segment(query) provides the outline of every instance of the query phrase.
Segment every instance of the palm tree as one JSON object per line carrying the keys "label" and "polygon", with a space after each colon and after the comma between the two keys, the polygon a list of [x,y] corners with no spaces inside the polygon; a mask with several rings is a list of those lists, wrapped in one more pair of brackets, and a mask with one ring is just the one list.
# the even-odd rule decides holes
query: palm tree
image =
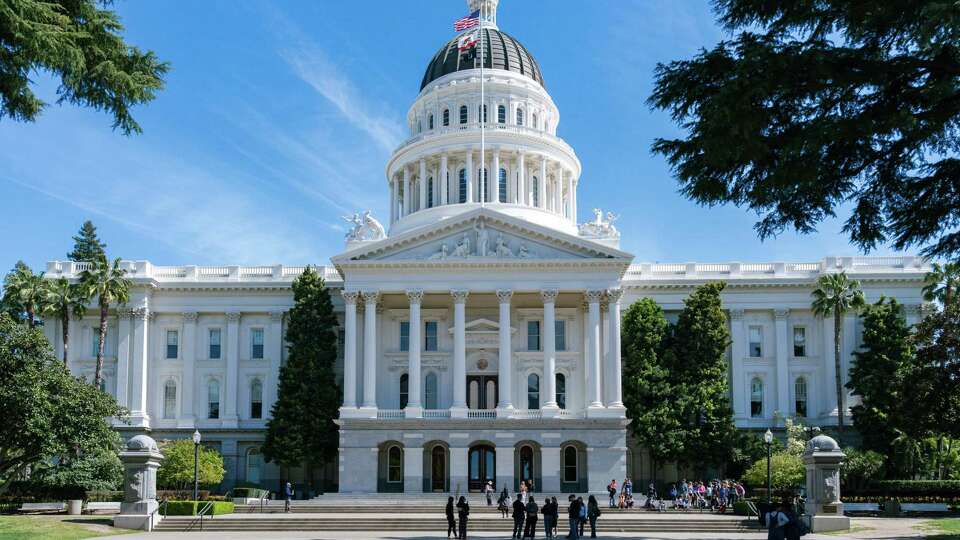
{"label": "palm tree", "polygon": [[851,310],[859,311],[865,304],[865,299],[859,282],[848,278],[844,272],[822,275],[818,280],[817,287],[812,293],[813,298],[812,307],[814,313],[824,318],[833,315],[834,321],[834,352],[838,417],[838,428],[841,433],[844,427],[843,393],[841,359],[841,342],[842,318],[845,313]]}
{"label": "palm tree", "polygon": [[43,313],[49,316],[59,318],[62,326],[63,356],[64,367],[68,362],[69,332],[69,322],[71,315],[76,318],[82,318],[86,311],[86,303],[90,298],[84,294],[83,287],[79,284],[71,284],[64,276],[54,280],[46,280],[43,300],[41,304]]}
{"label": "palm tree", "polygon": [[17,261],[14,270],[7,275],[4,280],[4,294],[3,301],[5,305],[15,307],[21,314],[26,313],[28,325],[33,329],[36,325],[36,313],[42,301],[44,288],[43,272],[36,274],[22,261]]}
{"label": "palm tree", "polygon": [[925,300],[929,302],[935,301],[939,301],[945,309],[951,305],[954,293],[960,283],[960,263],[954,262],[941,264],[932,262],[931,271],[926,274],[925,279],[925,285],[922,291]]}
{"label": "palm tree", "polygon": [[101,384],[105,341],[107,332],[107,320],[109,306],[114,303],[122,304],[128,302],[131,283],[125,276],[126,270],[119,267],[120,258],[115,259],[112,266],[104,253],[79,275],[83,293],[89,298],[97,297],[100,310],[99,338],[94,381],[94,385],[99,388]]}

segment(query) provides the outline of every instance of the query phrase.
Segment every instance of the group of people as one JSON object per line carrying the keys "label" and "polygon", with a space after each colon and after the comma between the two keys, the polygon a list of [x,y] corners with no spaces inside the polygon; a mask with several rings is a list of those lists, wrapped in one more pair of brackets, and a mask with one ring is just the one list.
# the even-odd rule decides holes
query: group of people
{"label": "group of people", "polygon": [[[722,513],[735,502],[744,496],[745,488],[739,482],[715,480],[708,483],[683,480],[678,484],[671,484],[666,498],[657,493],[654,482],[649,484],[645,501],[641,507],[650,510],[664,511],[667,506],[666,501],[671,501],[674,508],[681,510],[692,508],[705,509]],[[632,481],[626,477],[619,489],[616,479],[611,480],[607,487],[610,508],[630,509],[635,506]]]}

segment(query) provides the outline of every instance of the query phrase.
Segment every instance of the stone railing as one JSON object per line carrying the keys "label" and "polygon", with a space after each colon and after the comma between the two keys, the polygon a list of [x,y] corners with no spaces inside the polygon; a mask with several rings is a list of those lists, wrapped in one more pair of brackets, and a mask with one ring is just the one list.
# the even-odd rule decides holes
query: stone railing
{"label": "stone railing", "polygon": [[[471,122],[466,124],[452,124],[448,126],[441,126],[431,130],[426,130],[405,140],[396,149],[393,155],[398,155],[406,148],[416,143],[450,135],[480,132],[480,122]],[[544,130],[523,126],[486,122],[485,131],[488,136],[505,133],[541,138],[563,148],[573,155],[573,149],[562,139]],[[452,123],[459,118],[451,118]]]}
{"label": "stone railing", "polygon": [[540,419],[542,416],[542,411],[539,409],[516,409],[511,413],[511,418],[520,419]]}
{"label": "stone railing", "polygon": [[445,419],[450,418],[451,414],[450,409],[424,409],[423,412],[423,418],[428,419]]}
{"label": "stone railing", "polygon": [[[216,281],[257,282],[290,282],[304,272],[306,266],[286,266],[282,265],[258,266],[225,265],[217,266],[156,266],[147,261],[129,261],[123,260],[120,265],[131,279],[151,279],[158,282],[211,282]],[[78,278],[81,272],[89,267],[91,262],[53,261],[47,263],[46,272],[48,277]],[[328,283],[343,281],[334,267],[317,265],[312,267],[320,273]]]}
{"label": "stone railing", "polygon": [[467,410],[467,419],[495,419],[497,415],[495,410],[485,410],[482,409],[478,410]]}
{"label": "stone railing", "polygon": [[929,266],[922,258],[913,256],[897,256],[895,257],[827,257],[818,262],[726,263],[641,263],[631,265],[624,277],[624,281],[637,280],[704,279],[720,278],[725,279],[746,279],[762,277],[810,278],[820,274],[844,271],[851,274],[862,273],[913,273],[921,275],[929,271]]}
{"label": "stone railing", "polygon": [[377,419],[397,419],[404,418],[405,414],[403,409],[377,409]]}

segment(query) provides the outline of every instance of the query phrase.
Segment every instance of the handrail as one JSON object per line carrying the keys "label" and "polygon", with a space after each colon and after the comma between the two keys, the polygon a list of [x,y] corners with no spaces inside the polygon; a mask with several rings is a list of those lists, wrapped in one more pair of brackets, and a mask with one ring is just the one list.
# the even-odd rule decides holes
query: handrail
{"label": "handrail", "polygon": [[165,496],[160,502],[156,508],[151,512],[149,517],[150,525],[149,529],[152,531],[155,526],[155,516],[162,508],[163,512],[161,515],[165,517],[167,512],[168,505],[169,499]]}
{"label": "handrail", "polygon": [[260,502],[260,513],[263,513],[264,502],[270,494],[270,490],[264,490],[264,492],[261,496],[259,500]]}
{"label": "handrail", "polygon": [[[203,518],[208,511],[212,512],[214,501],[207,501],[205,505],[198,511],[197,515],[188,525],[184,532],[190,532],[199,519],[200,527],[200,531],[204,530],[203,529]],[[211,520],[213,515],[211,512]]]}

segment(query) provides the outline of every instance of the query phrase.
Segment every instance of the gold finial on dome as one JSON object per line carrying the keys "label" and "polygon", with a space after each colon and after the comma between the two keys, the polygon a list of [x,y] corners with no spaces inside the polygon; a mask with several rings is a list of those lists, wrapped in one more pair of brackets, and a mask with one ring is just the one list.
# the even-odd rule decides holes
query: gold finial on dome
{"label": "gold finial on dome", "polygon": [[471,13],[478,10],[481,10],[481,18],[485,27],[489,27],[496,28],[496,12],[499,0],[467,0],[469,12]]}

